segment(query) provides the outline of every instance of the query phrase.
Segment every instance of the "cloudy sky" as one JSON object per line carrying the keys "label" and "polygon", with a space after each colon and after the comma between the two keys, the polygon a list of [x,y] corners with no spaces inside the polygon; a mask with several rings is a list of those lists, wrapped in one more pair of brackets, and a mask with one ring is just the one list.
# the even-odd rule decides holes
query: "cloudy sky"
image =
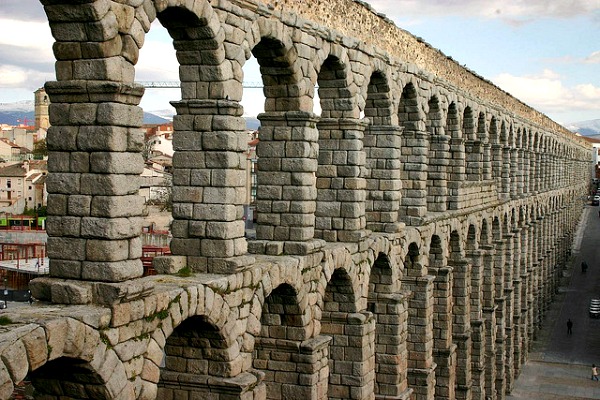
{"label": "cloudy sky", "polygon": [[[560,123],[567,123],[600,118],[600,0],[370,0],[370,4],[379,12],[384,13],[400,27],[409,31],[503,89]],[[0,103],[32,99],[32,92],[43,85],[44,81],[54,79],[54,59],[51,49],[53,42],[43,9],[38,0],[0,0]],[[177,64],[168,35],[157,23],[147,36],[136,71],[136,80],[177,80]],[[148,111],[168,108],[168,100],[179,100],[179,89],[148,89],[141,105]],[[254,115],[261,111],[261,89],[247,89],[243,101],[247,115]],[[248,63],[244,70],[248,81],[259,81],[256,64]]]}

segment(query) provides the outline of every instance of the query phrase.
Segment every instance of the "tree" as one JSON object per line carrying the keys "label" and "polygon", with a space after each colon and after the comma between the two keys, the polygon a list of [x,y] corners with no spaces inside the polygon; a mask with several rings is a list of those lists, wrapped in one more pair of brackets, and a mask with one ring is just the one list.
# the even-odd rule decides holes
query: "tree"
{"label": "tree", "polygon": [[46,140],[45,139],[41,139],[34,143],[33,153],[34,157],[34,159],[40,160],[47,156],[48,156],[48,152]]}

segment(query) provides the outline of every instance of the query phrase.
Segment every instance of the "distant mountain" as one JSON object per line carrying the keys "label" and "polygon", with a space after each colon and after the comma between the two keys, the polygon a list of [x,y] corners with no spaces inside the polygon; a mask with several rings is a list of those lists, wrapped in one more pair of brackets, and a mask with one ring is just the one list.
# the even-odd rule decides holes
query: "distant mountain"
{"label": "distant mountain", "polygon": [[258,130],[260,127],[260,122],[257,118],[253,117],[244,117],[246,121],[246,129],[251,130]]}
{"label": "distant mountain", "polygon": [[600,136],[600,119],[591,120],[571,123],[566,125],[568,129],[574,132],[578,132],[580,134],[584,136]]}
{"label": "distant mountain", "polygon": [[[21,124],[34,125],[35,120],[34,107],[34,102],[27,100],[13,103],[0,103],[0,124],[5,124],[17,126]],[[162,124],[172,120],[172,112],[171,114],[171,118],[166,118],[162,115],[157,115],[151,112],[144,112],[143,122],[146,124]]]}
{"label": "distant mountain", "polygon": [[143,119],[143,123],[146,124],[162,124],[172,121],[151,113],[147,112],[144,112]]}
{"label": "distant mountain", "polygon": [[[29,100],[10,103],[0,103],[0,124],[17,125],[22,124],[33,125],[35,120],[34,109],[34,102]],[[144,111],[143,124],[161,124],[172,121],[174,113],[173,109],[164,109],[166,110]],[[254,117],[245,117],[247,129],[252,130],[257,130],[260,126],[260,121]]]}

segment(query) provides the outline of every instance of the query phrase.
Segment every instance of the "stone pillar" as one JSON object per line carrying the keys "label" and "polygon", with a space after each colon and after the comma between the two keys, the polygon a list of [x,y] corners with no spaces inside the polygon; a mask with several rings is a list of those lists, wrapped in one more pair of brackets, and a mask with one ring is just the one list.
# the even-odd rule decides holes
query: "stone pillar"
{"label": "stone pillar", "polygon": [[453,340],[457,347],[456,388],[456,399],[471,399],[472,380],[471,357],[472,345],[470,315],[471,266],[467,259],[462,260],[451,260],[449,264],[453,269],[453,297],[454,301],[453,308],[453,330],[452,334]]}
{"label": "stone pillar", "polygon": [[494,261],[495,291],[494,299],[495,305],[496,335],[496,373],[495,386],[497,399],[503,399],[506,387],[506,382],[505,378],[506,372],[506,362],[505,358],[506,346],[506,310],[504,286],[504,272],[506,251],[505,253],[506,241],[499,238],[495,243],[496,253]]}
{"label": "stone pillar", "polygon": [[514,383],[514,339],[515,332],[513,331],[514,317],[514,301],[513,274],[514,236],[511,232],[504,236],[506,242],[505,249],[504,279],[505,319],[504,317],[506,339],[505,337],[505,389],[508,393],[512,391],[512,387]]}
{"label": "stone pillar", "polygon": [[256,347],[257,355],[254,360],[254,366],[265,373],[265,381],[267,388],[267,394],[266,399],[296,399],[325,400],[335,398],[328,394],[329,358],[331,337],[322,335],[303,341],[299,341],[283,339],[257,338]]}
{"label": "stone pillar", "polygon": [[534,177],[533,181],[534,185],[534,189],[533,189],[535,193],[539,193],[541,190],[541,184],[542,178],[541,174],[542,166],[540,165],[542,161],[542,156],[538,150],[534,154],[534,160],[535,158],[534,167]]}
{"label": "stone pillar", "polygon": [[514,370],[513,374],[514,380],[518,376],[520,369],[520,362],[522,351],[522,330],[521,309],[522,291],[521,268],[521,245],[522,239],[520,230],[515,230],[513,233],[513,242],[512,261],[513,271],[512,275],[513,297],[512,296],[513,309],[512,313],[513,317],[512,333],[513,361],[513,366]]}
{"label": "stone pillar", "polygon": [[461,183],[465,181],[466,175],[465,158],[466,158],[464,141],[462,138],[452,137],[450,141],[450,149],[449,174],[450,180],[448,183],[448,193],[449,197],[448,208],[450,210],[457,210],[459,202],[459,190]]}
{"label": "stone pillar", "polygon": [[511,198],[513,195],[513,186],[511,170],[511,158],[510,147],[504,145],[502,149],[503,155],[503,159],[502,172],[501,177],[502,175],[502,193],[506,195],[507,199]]}
{"label": "stone pillar", "polygon": [[519,197],[523,197],[526,191],[526,174],[525,167],[524,152],[523,148],[519,147],[520,148],[516,149],[517,165],[517,195]]}
{"label": "stone pillar", "polygon": [[260,140],[257,148],[258,160],[257,217],[256,240],[249,243],[249,249],[252,253],[273,255],[292,254],[310,254],[323,246],[323,241],[314,239],[315,216],[317,191],[316,182],[318,144],[317,118],[313,113],[298,112],[268,113],[260,114],[261,125]]}
{"label": "stone pillar", "polygon": [[246,187],[245,156],[247,137],[245,133],[245,122],[242,116],[243,109],[239,103],[226,100],[183,100],[178,102],[172,102],[177,111],[174,121],[173,145],[175,152],[173,158],[173,214],[171,250],[173,254],[187,257],[187,265],[200,272],[219,273],[231,273],[253,262],[254,258],[247,255],[244,222],[242,218]]}
{"label": "stone pillar", "polygon": [[158,390],[157,399],[199,398],[221,400],[235,399],[246,400],[267,400],[266,387],[263,381],[264,373],[256,370],[241,373],[234,377],[226,378],[207,375],[201,375],[196,372],[180,372],[169,370],[161,370],[160,380],[158,384]]}
{"label": "stone pillar", "polygon": [[375,293],[373,298],[369,297],[369,303],[376,320],[375,333],[375,399],[408,400],[412,394],[412,389],[408,389],[407,368],[408,361],[407,342],[408,298],[409,292],[393,293],[394,294]]}
{"label": "stone pillar", "polygon": [[491,245],[483,245],[479,248],[483,251],[483,258],[482,262],[483,268],[483,302],[482,311],[485,324],[485,357],[484,361],[485,377],[485,395],[491,400],[496,400],[495,382],[496,376],[496,318],[495,289],[494,262],[496,255],[495,247]]}
{"label": "stone pillar", "polygon": [[483,180],[492,180],[492,162],[493,164],[491,145],[487,138],[482,143],[482,158],[483,156],[482,162],[483,166],[482,170]]}
{"label": "stone pillar", "polygon": [[402,155],[403,167],[402,174],[403,190],[402,205],[400,211],[400,217],[402,221],[409,225],[418,225],[425,214],[427,210],[426,196],[427,168],[428,159],[427,155],[428,143],[428,134],[422,131],[410,131],[404,130],[403,135]]}
{"label": "stone pillar", "polygon": [[[408,326],[410,327],[407,341],[408,351],[408,375],[409,385],[414,391],[414,400],[427,400],[433,398],[435,391],[435,375],[436,365],[433,360],[433,276],[411,272],[401,280],[403,287],[409,289],[413,294],[409,302],[409,315]],[[423,270],[417,266],[416,270]]]}
{"label": "stone pillar", "polygon": [[526,188],[526,192],[529,194],[534,193],[534,176],[533,178],[534,170],[534,156],[532,151],[529,148],[525,150],[526,169],[525,167],[526,173],[527,183]]}
{"label": "stone pillar", "polygon": [[529,244],[530,228],[528,224],[525,224],[521,234],[521,258],[520,271],[519,271],[522,283],[520,296],[521,296],[520,312],[521,314],[520,333],[521,339],[521,357],[519,363],[521,366],[527,361],[530,348],[530,344],[531,338],[529,334],[531,325],[528,305],[530,292],[530,273],[527,269],[531,262],[529,256]]}
{"label": "stone pillar", "polygon": [[[143,146],[142,109],[137,106],[143,93],[143,87],[117,82],[82,81],[46,82],[45,89],[51,100],[49,111],[52,126],[48,129],[47,142],[49,152],[47,186],[48,193],[47,252],[50,262],[50,277],[77,281],[120,282],[143,275],[140,234],[142,225],[143,199],[138,194],[143,163],[141,152]],[[92,300],[89,291],[74,289],[71,296],[59,299],[48,291],[38,291],[44,284],[31,289],[35,297],[57,302],[86,303]],[[73,296],[76,291],[82,296]]]}
{"label": "stone pillar", "polygon": [[402,128],[395,126],[369,126],[365,133],[364,144],[367,157],[367,175],[366,228],[375,232],[384,232],[391,233],[400,231],[404,226],[399,220],[399,214],[402,184],[401,175],[401,136]]}
{"label": "stone pillar", "polygon": [[492,152],[492,178],[494,179],[497,189],[497,190],[501,197],[506,193],[502,178],[503,161],[502,158],[502,145],[498,143],[491,144]]}
{"label": "stone pillar", "polygon": [[[328,312],[324,311],[322,317],[322,333],[334,337],[329,350],[330,356],[329,385],[326,399],[335,400],[335,399],[344,400],[354,399],[361,400],[375,400],[375,319],[371,312],[356,313],[334,312]],[[296,396],[292,398],[301,399]]]}
{"label": "stone pillar", "polygon": [[435,276],[434,285],[434,309],[433,326],[434,348],[433,352],[434,360],[437,366],[436,373],[435,399],[455,399],[456,374],[456,350],[457,346],[452,341],[452,304],[452,295],[453,279],[452,268],[448,267],[434,268],[429,267],[428,271]]}
{"label": "stone pillar", "polygon": [[511,188],[510,192],[511,194],[511,198],[514,199],[518,198],[521,193],[520,190],[520,175],[519,166],[518,151],[514,148],[510,148],[509,153],[510,151],[510,168],[511,184]]}
{"label": "stone pillar", "polygon": [[466,179],[469,181],[481,181],[482,177],[483,166],[482,151],[482,145],[481,141],[477,140],[468,140],[465,142],[466,162]]}
{"label": "stone pillar", "polygon": [[449,145],[450,137],[445,135],[431,135],[429,138],[430,151],[429,149],[429,160],[427,176],[427,208],[429,211],[440,212],[446,211],[447,207],[447,203],[448,187],[447,188],[448,174],[447,170],[449,163]]}
{"label": "stone pillar", "polygon": [[472,390],[471,399],[485,400],[485,379],[484,370],[485,366],[486,328],[483,318],[484,295],[483,256],[483,251],[479,250],[472,250],[467,252],[467,256],[471,262],[471,280],[470,303],[470,317],[472,348],[471,360],[472,376]]}
{"label": "stone pillar", "polygon": [[322,119],[317,123],[319,137],[318,148],[317,192],[315,237],[331,242],[357,242],[367,236],[365,210],[366,183],[363,172],[365,167],[365,153],[363,149],[362,140],[364,135],[365,123],[357,119],[343,118],[345,119]]}

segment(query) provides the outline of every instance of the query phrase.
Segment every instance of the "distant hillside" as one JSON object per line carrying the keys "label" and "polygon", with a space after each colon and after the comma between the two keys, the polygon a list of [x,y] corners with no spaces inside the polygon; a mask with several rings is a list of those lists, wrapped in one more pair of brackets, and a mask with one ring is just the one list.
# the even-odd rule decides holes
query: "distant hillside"
{"label": "distant hillside", "polygon": [[[28,100],[12,103],[0,103],[0,124],[17,125],[22,124],[33,125],[35,120],[34,109],[34,102]],[[144,111],[143,124],[161,124],[172,121],[174,110],[158,110],[148,112]],[[254,117],[245,117],[247,129],[252,130],[257,130],[260,126],[260,121]]]}
{"label": "distant hillside", "polygon": [[0,110],[0,124],[5,124],[12,125],[16,126],[22,124],[33,125],[35,117],[33,111],[26,111],[28,112],[20,111],[4,111]]}
{"label": "distant hillside", "polygon": [[171,121],[154,114],[148,112],[144,112],[143,121],[144,124],[161,124],[166,123]]}
{"label": "distant hillside", "polygon": [[[35,121],[34,106],[33,101],[22,101],[14,103],[0,103],[0,124],[16,125],[15,126],[22,124],[33,125]],[[168,122],[170,120],[154,114],[150,112],[144,112],[143,120],[145,124],[160,124]]]}
{"label": "distant hillside", "polygon": [[577,132],[584,136],[596,136],[600,135],[600,119],[591,120],[571,123],[566,125],[568,129],[574,132]]}

